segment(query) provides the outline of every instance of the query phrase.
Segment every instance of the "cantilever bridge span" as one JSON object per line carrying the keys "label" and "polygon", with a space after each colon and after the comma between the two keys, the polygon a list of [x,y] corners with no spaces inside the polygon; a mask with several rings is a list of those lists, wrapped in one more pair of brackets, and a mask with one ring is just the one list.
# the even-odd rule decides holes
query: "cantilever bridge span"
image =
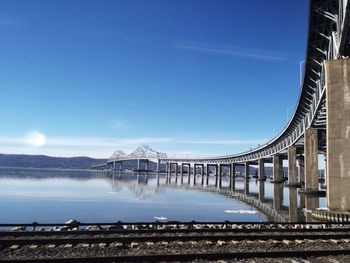
{"label": "cantilever bridge span", "polygon": [[[297,104],[290,120],[284,129],[274,138],[265,144],[245,152],[231,155],[200,158],[168,158],[160,156],[157,163],[166,163],[168,173],[175,164],[175,172],[178,173],[178,165],[182,166],[180,172],[184,171],[184,166],[188,166],[189,173],[192,165],[195,171],[197,166],[202,166],[202,172],[209,171],[208,167],[212,165],[216,166],[216,175],[221,176],[221,166],[230,166],[230,174],[233,181],[230,185],[234,188],[235,165],[245,165],[245,179],[249,179],[249,165],[258,164],[259,179],[264,180],[264,166],[266,162],[273,162],[273,178],[275,183],[283,183],[282,159],[288,160],[288,182],[290,186],[303,185],[303,192],[307,194],[317,194],[319,190],[318,181],[318,154],[324,154],[326,158],[327,198],[327,206],[331,211],[350,212],[350,63],[349,54],[350,56],[350,0],[309,0],[308,32],[303,80]],[[299,173],[297,169],[297,161],[299,165]]]}
{"label": "cantilever bridge span", "polygon": [[115,151],[111,157],[108,160],[106,164],[93,166],[92,169],[100,169],[123,170],[123,162],[130,161],[137,161],[137,171],[149,171],[149,161],[152,160],[156,162],[157,164],[156,170],[159,171],[160,169],[160,158],[167,158],[166,153],[159,152],[155,150],[148,145],[139,145],[136,150],[128,154],[120,150]]}

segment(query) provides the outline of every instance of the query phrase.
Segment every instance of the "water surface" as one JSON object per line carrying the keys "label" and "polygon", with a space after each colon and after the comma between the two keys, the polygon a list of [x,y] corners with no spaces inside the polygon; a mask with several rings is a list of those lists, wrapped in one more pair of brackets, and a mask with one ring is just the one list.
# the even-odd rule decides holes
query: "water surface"
{"label": "water surface", "polygon": [[163,217],[172,220],[189,221],[193,220],[202,221],[266,221],[266,217],[247,204],[219,194],[192,189],[180,184],[180,178],[175,185],[175,181],[169,183],[166,175],[127,174],[109,175],[84,171],[42,170],[36,169],[0,169],[0,223],[27,223],[36,221],[46,223],[60,223],[72,218],[84,222],[146,221],[153,221],[157,218]]}

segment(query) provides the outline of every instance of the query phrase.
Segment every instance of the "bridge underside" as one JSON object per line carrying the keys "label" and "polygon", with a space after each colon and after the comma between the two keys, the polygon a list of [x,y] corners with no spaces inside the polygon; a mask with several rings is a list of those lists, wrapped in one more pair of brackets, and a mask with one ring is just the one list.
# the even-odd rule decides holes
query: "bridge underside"
{"label": "bridge underside", "polygon": [[[300,93],[295,110],[288,124],[275,138],[258,148],[237,154],[204,158],[158,158],[158,171],[160,162],[166,163],[168,172],[176,164],[174,172],[178,173],[177,165],[193,167],[195,171],[197,166],[202,167],[201,172],[209,174],[208,166],[216,166],[216,173],[219,178],[225,165],[230,167],[230,175],[234,178],[236,165],[245,165],[244,173],[245,179],[249,178],[249,165],[258,165],[258,180],[265,180],[264,167],[266,162],[272,162],[273,168],[273,182],[280,183],[284,181],[286,176],[283,169],[283,160],[288,160],[288,180],[289,186],[302,185],[304,194],[319,194],[319,167],[318,160],[319,154],[326,156],[325,160],[327,189],[327,207],[333,211],[350,211],[350,67],[350,60],[347,58],[350,54],[350,0],[310,0],[308,38],[303,79]],[[147,147],[139,150],[148,151]]]}

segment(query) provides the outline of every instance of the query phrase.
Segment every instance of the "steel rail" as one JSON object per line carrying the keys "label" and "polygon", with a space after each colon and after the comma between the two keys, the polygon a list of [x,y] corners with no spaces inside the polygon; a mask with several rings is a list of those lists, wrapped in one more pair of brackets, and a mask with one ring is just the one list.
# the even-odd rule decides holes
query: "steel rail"
{"label": "steel rail", "polygon": [[205,260],[209,260],[232,259],[237,260],[241,259],[264,258],[284,258],[288,257],[297,258],[303,258],[315,256],[319,257],[324,256],[349,255],[350,251],[349,249],[338,249],[336,250],[299,250],[289,251],[291,250],[261,251],[239,252],[229,253],[225,252],[221,253],[189,253],[167,254],[145,255],[134,255],[112,256],[79,257],[49,258],[12,259],[0,259],[0,263],[4,262],[23,263],[40,262],[63,263],[67,262],[80,263],[80,262],[89,263],[126,262],[148,262],[171,261],[182,261]]}
{"label": "steel rail", "polygon": [[248,221],[244,222],[222,221],[166,221],[162,222],[158,221],[149,222],[151,221],[141,222],[125,222],[120,221],[116,222],[87,222],[65,223],[7,223],[0,223],[0,227],[13,227],[22,226],[26,227],[63,226],[144,226],[148,225],[157,226],[163,226],[175,225],[179,226],[182,225],[194,227],[192,226],[197,225],[203,225],[224,226],[222,225],[230,226],[246,226],[244,227],[252,226],[250,227],[257,226],[261,227],[266,226],[273,227],[302,226],[312,225],[315,226],[320,226],[322,225],[330,227],[340,225],[349,225],[350,227],[350,222],[328,223],[330,222],[260,222]]}
{"label": "steel rail", "polygon": [[271,240],[271,239],[279,241],[286,240],[293,240],[302,239],[315,240],[320,239],[324,240],[331,239],[348,239],[350,235],[349,233],[327,233],[327,236],[325,233],[299,234],[301,233],[285,234],[277,233],[271,234],[262,233],[250,235],[245,234],[223,235],[171,235],[163,236],[156,235],[140,236],[129,236],[107,237],[78,237],[70,238],[72,237],[62,238],[63,237],[55,238],[26,238],[16,239],[0,238],[0,246],[5,247],[16,245],[21,245],[19,246],[35,244],[39,245],[52,244],[58,245],[67,244],[82,244],[86,243],[88,244],[107,243],[105,244],[116,243],[129,244],[133,242],[159,242],[164,241],[168,242],[175,241],[198,241],[207,240],[216,242],[220,240],[227,241],[233,240],[238,241],[248,240],[252,241],[257,240]]}
{"label": "steel rail", "polygon": [[325,229],[323,228],[283,229],[268,228],[264,229],[253,228],[245,229],[231,229],[227,228],[223,229],[215,229],[211,228],[209,229],[149,229],[127,230],[84,230],[62,231],[27,231],[9,232],[5,231],[0,233],[0,238],[9,237],[15,238],[18,237],[30,237],[39,236],[43,237],[48,236],[70,236],[91,235],[89,236],[98,235],[129,235],[152,234],[189,234],[191,233],[196,234],[209,233],[211,234],[218,233],[271,233],[275,232],[280,233],[286,233],[296,231],[303,233],[311,233],[320,232],[324,233],[331,232],[350,232],[350,228],[337,228]]}

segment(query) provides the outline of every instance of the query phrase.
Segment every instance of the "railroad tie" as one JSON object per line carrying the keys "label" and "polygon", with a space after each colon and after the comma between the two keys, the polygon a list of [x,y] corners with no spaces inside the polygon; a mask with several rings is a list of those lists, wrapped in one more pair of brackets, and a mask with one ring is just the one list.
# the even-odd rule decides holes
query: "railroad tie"
{"label": "railroad tie", "polygon": [[12,247],[11,245],[9,249],[11,250],[15,250],[19,248],[19,245],[12,245]]}
{"label": "railroad tie", "polygon": [[166,241],[162,241],[161,244],[161,245],[166,246],[170,245],[168,244],[170,243]]}
{"label": "railroad tie", "polygon": [[303,240],[297,239],[296,238],[295,243],[299,245],[304,243],[306,241]]}
{"label": "railroad tie", "polygon": [[334,244],[339,244],[340,243],[339,240],[334,239],[330,239],[329,241]]}
{"label": "railroad tie", "polygon": [[190,241],[190,244],[191,246],[195,246],[199,243],[196,241]]}
{"label": "railroad tie", "polygon": [[220,240],[218,240],[217,243],[219,246],[225,245],[226,243],[226,241]]}
{"label": "railroad tie", "polygon": [[135,249],[133,248],[138,248],[139,247],[139,243],[135,242],[131,242],[130,247],[130,248]]}
{"label": "railroad tie", "polygon": [[282,242],[284,245],[288,245],[292,244],[292,241],[288,240],[282,240]]}
{"label": "railroad tie", "polygon": [[114,243],[110,243],[110,247],[122,248],[124,246],[123,243],[117,242],[112,242]]}
{"label": "railroad tie", "polygon": [[38,247],[38,245],[30,245],[29,248],[32,249],[37,249]]}

